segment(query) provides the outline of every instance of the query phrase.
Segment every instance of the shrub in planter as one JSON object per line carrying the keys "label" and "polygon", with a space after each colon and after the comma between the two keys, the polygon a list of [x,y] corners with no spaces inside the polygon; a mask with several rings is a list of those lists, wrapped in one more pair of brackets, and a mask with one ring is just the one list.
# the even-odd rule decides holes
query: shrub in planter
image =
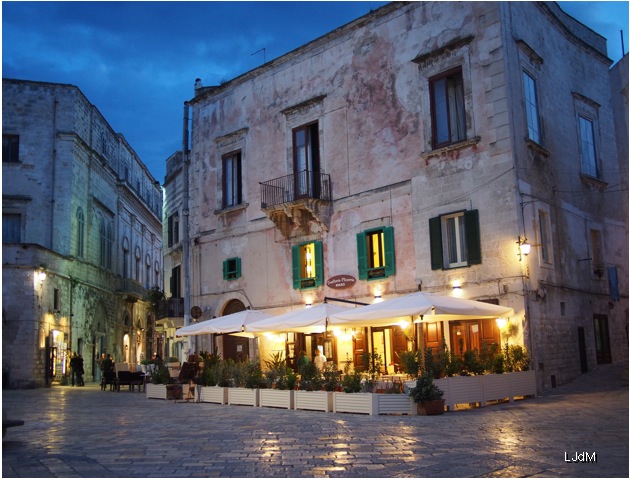
{"label": "shrub in planter", "polygon": [[350,371],[350,366],[348,363],[344,369],[344,376],[342,382],[343,391],[346,393],[356,393],[361,392],[362,388],[362,373],[359,371]]}
{"label": "shrub in planter", "polygon": [[300,386],[300,390],[313,391],[317,391],[321,390],[324,384],[324,380],[322,376],[322,373],[313,362],[308,362],[310,363],[304,365],[300,368],[299,372],[301,376]]}
{"label": "shrub in planter", "polygon": [[426,371],[417,379],[416,386],[411,389],[410,390],[409,394],[418,405],[418,413],[427,415],[444,413],[444,406],[443,393],[433,382],[433,376],[430,372]]}
{"label": "shrub in planter", "polygon": [[260,387],[263,380],[262,370],[259,363],[255,361],[251,361],[244,362],[245,368],[245,381],[243,387],[252,389]]}
{"label": "shrub in planter", "polygon": [[417,378],[420,367],[420,363],[419,352],[415,351],[405,351],[398,354],[403,372],[408,375],[412,378]]}
{"label": "shrub in planter", "polygon": [[157,367],[151,378],[152,378],[152,383],[157,384],[166,384],[170,383],[171,379],[170,373],[168,367],[165,365],[160,363]]}
{"label": "shrub in planter", "polygon": [[340,384],[341,376],[336,364],[331,363],[327,363],[322,373],[324,378],[324,389],[330,392],[337,391]]}
{"label": "shrub in planter", "polygon": [[447,373],[447,369],[449,366],[449,350],[444,342],[442,348],[440,349],[427,348],[424,353],[422,370],[430,372],[434,379],[444,377]]}
{"label": "shrub in planter", "polygon": [[530,359],[529,354],[526,349],[519,345],[510,345],[506,341],[503,351],[505,371],[510,372],[525,371],[529,370]]}

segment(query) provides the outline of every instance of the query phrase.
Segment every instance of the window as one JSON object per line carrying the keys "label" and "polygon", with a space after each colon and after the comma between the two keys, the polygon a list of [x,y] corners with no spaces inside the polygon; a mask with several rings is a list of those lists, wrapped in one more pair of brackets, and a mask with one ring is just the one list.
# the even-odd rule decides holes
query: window
{"label": "window", "polygon": [[481,263],[481,249],[478,210],[473,210],[453,213],[431,218],[429,222],[430,236],[431,266],[432,270],[454,268]]}
{"label": "window", "polygon": [[590,235],[592,266],[592,271],[593,275],[599,278],[603,277],[605,267],[603,258],[602,245],[601,230],[591,229],[590,231]]}
{"label": "window", "polygon": [[317,287],[323,285],[323,250],[321,241],[316,241],[312,242],[304,243],[292,247],[293,288],[298,289],[304,289]]}
{"label": "window", "polygon": [[579,124],[579,128],[582,166],[582,173],[598,179],[598,173],[596,157],[596,153],[594,135],[594,128],[593,121],[581,115],[578,116]]}
{"label": "window", "polygon": [[107,236],[106,235],[106,227],[104,219],[101,218],[99,228],[100,241],[99,258],[99,263],[101,267],[105,267],[106,263]]}
{"label": "window", "polygon": [[179,244],[179,215],[177,212],[168,217],[167,236],[168,234],[168,247]]}
{"label": "window", "polygon": [[435,148],[466,140],[466,133],[463,80],[461,67],[431,79],[430,84],[432,130],[432,138],[433,148]]}
{"label": "window", "polygon": [[223,261],[223,280],[229,280],[236,279],[241,277],[241,258],[231,258]]}
{"label": "window", "polygon": [[2,239],[3,243],[21,243],[21,214],[17,213],[3,213],[2,235]]}
{"label": "window", "polygon": [[540,254],[542,262],[551,263],[551,255],[549,227],[549,218],[547,212],[542,210],[538,210],[539,234]]}
{"label": "window", "polygon": [[60,311],[60,291],[58,288],[54,288],[53,291],[53,309],[56,313]]}
{"label": "window", "polygon": [[314,123],[293,129],[293,143],[295,190],[296,198],[307,196],[311,198],[318,198],[320,182],[319,174],[320,168],[318,123]]}
{"label": "window", "polygon": [[242,203],[242,183],[241,156],[241,152],[235,152],[224,156],[222,160],[223,166],[223,208],[233,207]]}
{"label": "window", "polygon": [[136,282],[141,283],[141,255],[140,248],[137,246],[135,250],[135,266],[134,271],[135,269],[134,277],[136,281]]}
{"label": "window", "polygon": [[3,163],[15,163],[19,162],[19,135],[3,134],[3,151],[2,155]]}
{"label": "window", "polygon": [[357,234],[357,247],[359,279],[367,280],[387,277],[395,274],[394,227],[384,227],[382,228],[368,230]]}
{"label": "window", "polygon": [[172,298],[181,298],[181,266],[176,266],[178,267],[173,268],[171,272],[170,283],[170,292]]}
{"label": "window", "polygon": [[528,134],[528,138],[536,143],[541,144],[541,140],[539,124],[539,117],[537,96],[536,89],[536,83],[535,79],[523,70],[523,83],[525,104],[527,124]]}
{"label": "window", "polygon": [[79,258],[84,256],[84,236],[85,226],[84,215],[82,209],[78,207],[76,215],[77,227],[77,233],[76,254]]}

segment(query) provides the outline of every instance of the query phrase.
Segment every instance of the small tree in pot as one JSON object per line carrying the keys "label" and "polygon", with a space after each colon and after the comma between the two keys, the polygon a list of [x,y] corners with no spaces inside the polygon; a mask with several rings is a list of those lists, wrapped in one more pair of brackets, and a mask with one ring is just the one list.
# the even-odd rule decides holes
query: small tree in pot
{"label": "small tree in pot", "polygon": [[444,414],[444,404],[443,393],[433,382],[433,375],[426,371],[417,379],[416,386],[411,389],[409,394],[418,406],[418,415],[425,415]]}

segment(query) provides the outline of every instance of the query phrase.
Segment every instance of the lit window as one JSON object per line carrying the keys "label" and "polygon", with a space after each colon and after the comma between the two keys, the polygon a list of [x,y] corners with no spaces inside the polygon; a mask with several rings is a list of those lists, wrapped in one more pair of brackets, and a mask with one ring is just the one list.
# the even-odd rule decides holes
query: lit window
{"label": "lit window", "polygon": [[359,278],[365,280],[388,277],[395,274],[394,227],[384,227],[379,229],[368,230],[357,234],[357,246]]}
{"label": "lit window", "polygon": [[441,269],[448,269],[481,263],[481,251],[478,210],[471,210],[443,215],[429,219],[431,259],[432,270]]}
{"label": "lit window", "polygon": [[317,287],[323,284],[323,264],[322,241],[316,241],[300,244],[292,247],[293,288],[298,289],[304,289]]}

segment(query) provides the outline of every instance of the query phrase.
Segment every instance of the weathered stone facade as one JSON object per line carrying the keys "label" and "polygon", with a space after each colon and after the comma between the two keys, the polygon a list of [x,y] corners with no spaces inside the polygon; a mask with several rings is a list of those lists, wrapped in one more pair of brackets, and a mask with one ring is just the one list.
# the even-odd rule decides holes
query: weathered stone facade
{"label": "weathered stone facade", "polygon": [[146,296],[147,290],[162,285],[161,188],[121,134],[115,133],[100,113],[76,86],[3,78],[3,386],[18,387],[49,385],[67,380],[69,352],[79,352],[84,358],[85,381],[99,376],[96,359],[103,353],[110,353],[117,361],[133,363],[153,351],[154,314]]}
{"label": "weathered stone facade", "polygon": [[[371,303],[375,295],[394,296],[420,289],[449,295],[457,292],[467,298],[492,301],[512,307],[517,312],[499,338],[528,347],[541,389],[564,383],[598,363],[628,359],[628,229],[627,192],[617,188],[620,172],[613,119],[605,40],[561,11],[554,2],[413,2],[390,4],[220,86],[202,87],[198,81],[193,99],[190,168],[190,302],[218,316],[234,298],[248,307],[279,313],[332,297]],[[395,264],[373,269],[362,279],[361,237],[386,230],[394,235]],[[295,282],[302,260],[291,252],[306,244],[321,245],[322,259],[312,280]],[[447,236],[461,253],[463,240],[446,224],[455,217],[467,238],[479,237],[479,245],[466,242],[465,259],[447,260]],[[456,348],[456,334],[477,335],[475,324],[463,331],[452,321],[437,328],[450,348]],[[360,279],[350,290],[332,290],[323,280],[342,273]],[[225,261],[238,259],[238,272],[226,277]],[[303,170],[319,177],[300,184],[298,178]],[[518,254],[524,240],[533,245],[530,255]],[[261,355],[275,350],[261,345]]]}

